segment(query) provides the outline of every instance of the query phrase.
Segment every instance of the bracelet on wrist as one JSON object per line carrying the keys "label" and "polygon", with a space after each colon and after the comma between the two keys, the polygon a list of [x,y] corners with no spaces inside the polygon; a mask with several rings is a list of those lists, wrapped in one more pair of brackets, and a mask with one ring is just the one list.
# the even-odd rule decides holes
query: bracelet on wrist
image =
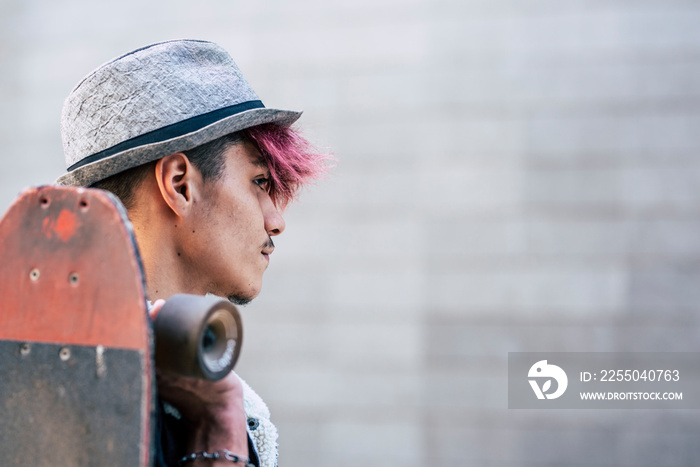
{"label": "bracelet on wrist", "polygon": [[237,455],[226,449],[223,449],[210,453],[202,451],[196,452],[185,456],[180,459],[178,465],[182,466],[190,462],[193,462],[198,459],[221,460],[227,460],[233,463],[239,463],[245,465],[245,467],[255,467],[250,461],[250,459],[246,457]]}

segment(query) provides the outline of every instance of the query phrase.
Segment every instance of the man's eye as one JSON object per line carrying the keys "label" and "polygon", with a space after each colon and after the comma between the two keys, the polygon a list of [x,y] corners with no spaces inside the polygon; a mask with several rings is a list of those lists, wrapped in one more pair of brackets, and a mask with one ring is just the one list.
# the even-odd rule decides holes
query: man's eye
{"label": "man's eye", "polygon": [[267,178],[258,178],[253,180],[254,183],[259,186],[262,190],[267,191],[269,191],[270,187],[270,180]]}

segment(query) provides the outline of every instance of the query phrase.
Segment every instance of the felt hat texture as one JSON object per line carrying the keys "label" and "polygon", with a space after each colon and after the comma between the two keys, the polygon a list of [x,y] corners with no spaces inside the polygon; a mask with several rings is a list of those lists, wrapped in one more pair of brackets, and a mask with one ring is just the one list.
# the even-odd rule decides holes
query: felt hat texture
{"label": "felt hat texture", "polygon": [[189,150],[225,135],[264,123],[272,123],[288,126],[298,119],[302,112],[265,108],[228,53],[221,47],[211,42],[194,40],[176,40],[153,44],[130,52],[104,64],[85,77],[71,92],[64,103],[61,120],[61,132],[68,173],[58,178],[56,182],[62,185],[87,186],[115,174],[177,152]]}

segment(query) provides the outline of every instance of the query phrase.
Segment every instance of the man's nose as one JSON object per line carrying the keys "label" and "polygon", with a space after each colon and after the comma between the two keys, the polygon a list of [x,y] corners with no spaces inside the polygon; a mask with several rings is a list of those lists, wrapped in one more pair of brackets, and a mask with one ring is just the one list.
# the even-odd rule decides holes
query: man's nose
{"label": "man's nose", "polygon": [[265,196],[262,202],[263,213],[266,232],[271,236],[276,236],[281,234],[284,230],[286,225],[282,215],[269,196]]}

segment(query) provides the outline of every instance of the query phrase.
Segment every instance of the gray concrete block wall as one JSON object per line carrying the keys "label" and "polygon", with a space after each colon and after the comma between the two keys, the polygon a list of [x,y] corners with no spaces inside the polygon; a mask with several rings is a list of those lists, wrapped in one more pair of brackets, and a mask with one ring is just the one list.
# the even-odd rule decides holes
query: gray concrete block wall
{"label": "gray concrete block wall", "polygon": [[507,409],[506,353],[516,351],[699,351],[698,286],[700,275],[699,161],[700,139],[700,7],[690,0],[624,2],[615,0],[529,2],[469,0],[242,2],[50,2],[1,0],[0,37],[0,146],[3,163],[0,203],[5,208],[23,185],[51,182],[61,171],[58,120],[63,97],[85,73],[111,57],[149,42],[178,37],[206,37],[228,48],[267,105],[305,110],[302,126],[319,145],[332,148],[338,159],[336,169],[286,212],[287,231],[279,238],[261,297],[245,309],[246,341],[239,372],[268,401],[280,430],[281,465],[479,465],[483,466],[698,465],[700,425],[693,411],[516,411]]}

